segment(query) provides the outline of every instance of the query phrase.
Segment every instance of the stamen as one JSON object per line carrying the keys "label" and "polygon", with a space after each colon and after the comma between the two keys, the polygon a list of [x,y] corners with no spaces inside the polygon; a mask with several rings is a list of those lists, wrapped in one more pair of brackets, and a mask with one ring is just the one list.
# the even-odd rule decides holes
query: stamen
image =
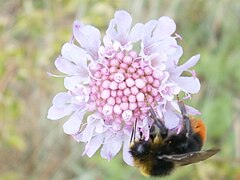
{"label": "stamen", "polygon": [[191,98],[191,94],[189,93],[184,93],[186,94],[185,97],[182,98],[182,100],[192,99]]}
{"label": "stamen", "polygon": [[47,72],[48,75],[52,77],[62,78],[69,77],[71,76],[69,75],[56,75],[49,72]]}
{"label": "stamen", "polygon": [[72,43],[73,43],[75,39],[73,34],[69,42]]}
{"label": "stamen", "polygon": [[175,37],[173,37],[177,39],[178,37],[180,40],[184,40],[183,39],[179,34],[175,33]]}
{"label": "stamen", "polygon": [[108,66],[107,66],[101,61],[96,62],[104,66],[107,70],[106,75],[109,73],[109,69]]}
{"label": "stamen", "polygon": [[99,79],[94,77],[91,72],[89,68],[91,67],[88,67],[87,70],[89,74],[90,77],[95,80],[100,81],[104,78],[103,77]]}
{"label": "stamen", "polygon": [[[132,60],[133,64],[132,62],[132,66],[136,69],[140,68],[141,67],[141,62],[143,61],[143,57],[139,56],[141,57],[137,57]],[[133,63],[138,60],[140,60],[140,65],[138,66],[137,66]]]}

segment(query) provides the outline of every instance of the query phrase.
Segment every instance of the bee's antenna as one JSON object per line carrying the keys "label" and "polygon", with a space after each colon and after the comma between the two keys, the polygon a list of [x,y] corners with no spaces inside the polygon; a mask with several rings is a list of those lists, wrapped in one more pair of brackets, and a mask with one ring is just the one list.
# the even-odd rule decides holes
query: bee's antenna
{"label": "bee's antenna", "polygon": [[191,127],[189,116],[187,114],[185,106],[182,100],[180,100],[178,94],[177,97],[178,105],[179,107],[183,118],[185,130],[187,131],[186,134],[187,137],[189,137],[190,132],[191,134],[191,129],[190,125]]}

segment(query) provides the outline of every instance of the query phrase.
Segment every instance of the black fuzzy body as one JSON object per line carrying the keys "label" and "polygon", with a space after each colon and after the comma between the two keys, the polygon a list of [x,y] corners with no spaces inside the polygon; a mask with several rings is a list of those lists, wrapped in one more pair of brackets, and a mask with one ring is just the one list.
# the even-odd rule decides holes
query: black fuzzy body
{"label": "black fuzzy body", "polygon": [[168,155],[176,155],[189,153],[201,150],[203,143],[199,134],[192,132],[186,137],[186,130],[178,134],[165,137],[167,138],[162,138],[162,135],[158,134],[159,135],[150,135],[150,137],[147,141],[143,140],[140,140],[134,143],[130,148],[130,152],[133,157],[135,165],[139,168],[144,175],[149,176],[164,176],[168,175],[172,172],[175,167],[175,163],[171,161],[161,158],[161,156]]}

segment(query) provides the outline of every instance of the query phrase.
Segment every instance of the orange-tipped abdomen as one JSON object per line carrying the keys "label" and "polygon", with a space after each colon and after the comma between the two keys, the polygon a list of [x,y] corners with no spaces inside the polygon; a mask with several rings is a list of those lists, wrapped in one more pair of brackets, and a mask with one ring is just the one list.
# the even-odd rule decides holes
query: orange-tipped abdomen
{"label": "orange-tipped abdomen", "polygon": [[199,134],[200,138],[201,138],[203,143],[206,141],[206,127],[203,122],[202,119],[197,119],[193,117],[190,117],[191,125],[192,128],[195,133]]}

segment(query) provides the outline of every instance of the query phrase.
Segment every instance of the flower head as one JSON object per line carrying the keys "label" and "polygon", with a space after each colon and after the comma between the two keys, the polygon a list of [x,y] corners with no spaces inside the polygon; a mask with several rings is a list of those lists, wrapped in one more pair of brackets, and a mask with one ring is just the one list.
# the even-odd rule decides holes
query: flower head
{"label": "flower head", "polygon": [[[179,59],[182,55],[182,48],[178,45],[176,40],[179,36],[173,36],[176,26],[173,20],[168,17],[162,17],[157,20],[152,20],[144,24],[139,23],[133,26],[131,16],[125,11],[117,11],[111,21],[104,37],[102,45],[100,32],[97,28],[75,21],[73,25],[73,40],[63,45],[61,55],[56,59],[55,64],[59,71],[66,74],[64,81],[64,85],[67,91],[57,94],[53,100],[53,104],[48,113],[48,118],[54,120],[70,115],[69,119],[63,126],[64,132],[71,135],[79,142],[85,143],[85,149],[84,153],[90,157],[101,147],[101,156],[109,160],[117,154],[123,145],[123,158],[129,165],[133,162],[128,152],[129,150],[130,137],[134,122],[137,121],[137,131],[143,133],[147,138],[149,133],[149,128],[152,122],[148,119],[149,113],[149,105],[153,106],[160,117],[164,117],[165,125],[171,130],[177,132],[181,119],[179,115],[179,109],[173,97],[183,91],[188,95],[193,94],[198,92],[200,88],[199,80],[195,76],[182,76],[182,73],[196,64],[199,59],[199,55],[194,56],[188,60],[184,65],[177,66]],[[188,113],[195,114],[199,112],[188,106]]]}

